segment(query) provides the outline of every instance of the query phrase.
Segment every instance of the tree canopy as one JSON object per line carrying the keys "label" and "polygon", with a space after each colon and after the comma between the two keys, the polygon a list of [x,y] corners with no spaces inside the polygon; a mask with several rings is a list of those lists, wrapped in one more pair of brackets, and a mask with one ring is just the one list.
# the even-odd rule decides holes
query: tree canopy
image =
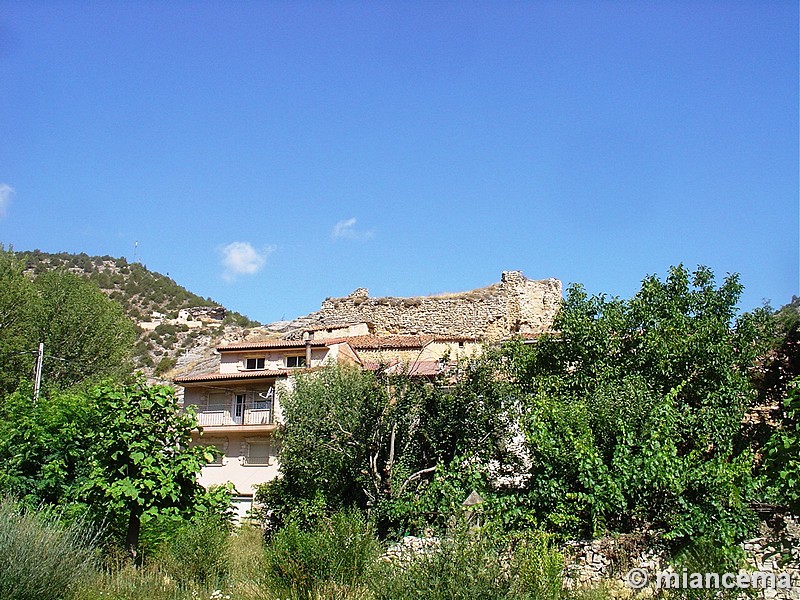
{"label": "tree canopy", "polygon": [[742,419],[757,397],[752,381],[753,369],[768,347],[771,320],[767,308],[740,315],[736,306],[743,287],[734,274],[717,286],[712,272],[703,266],[692,272],[681,266],[672,267],[664,280],[650,275],[631,299],[588,296],[581,286],[571,286],[551,332],[533,343],[519,339],[485,351],[479,359],[464,362],[434,383],[333,369],[299,378],[294,391],[283,398],[286,422],[281,432],[281,479],[265,487],[261,496],[275,508],[301,502],[330,507],[354,505],[373,511],[387,525],[402,529],[445,522],[473,488],[484,497],[483,514],[507,529],[537,526],[568,536],[649,530],[679,542],[696,536],[727,543],[745,536],[754,520],[747,503],[758,495],[752,451],[742,438]]}
{"label": "tree canopy", "polygon": [[0,249],[0,357],[3,367],[0,377],[0,392],[12,392],[21,381],[31,381],[39,342],[44,344],[43,384],[60,388],[99,381],[104,378],[130,374],[129,357],[132,351],[136,333],[134,324],[127,318],[119,305],[107,297],[93,284],[67,271],[44,272],[31,279],[24,273],[22,264],[11,251]]}

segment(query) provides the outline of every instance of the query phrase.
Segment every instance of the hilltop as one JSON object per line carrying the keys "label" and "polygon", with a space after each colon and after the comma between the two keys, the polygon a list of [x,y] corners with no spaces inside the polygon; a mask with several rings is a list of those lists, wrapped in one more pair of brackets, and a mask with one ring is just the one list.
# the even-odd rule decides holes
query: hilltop
{"label": "hilltop", "polygon": [[24,263],[26,272],[33,275],[52,270],[66,270],[95,284],[113,300],[119,303],[127,315],[139,328],[140,333],[134,351],[135,366],[149,377],[168,377],[174,369],[184,370],[212,358],[211,349],[222,341],[243,339],[259,328],[260,324],[237,312],[229,310],[210,298],[204,298],[186,289],[167,276],[151,270],[139,263],[130,263],[124,257],[90,256],[86,254],[50,253],[34,250],[14,253]]}

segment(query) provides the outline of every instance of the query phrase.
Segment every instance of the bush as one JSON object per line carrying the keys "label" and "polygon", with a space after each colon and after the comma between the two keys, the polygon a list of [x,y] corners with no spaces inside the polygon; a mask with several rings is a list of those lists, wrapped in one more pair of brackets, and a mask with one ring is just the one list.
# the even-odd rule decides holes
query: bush
{"label": "bush", "polygon": [[0,598],[7,600],[57,600],[68,597],[82,578],[92,570],[95,558],[93,548],[97,533],[80,520],[70,524],[64,524],[57,513],[47,509],[37,514],[24,511],[15,503],[9,500],[0,500]]}
{"label": "bush", "polygon": [[157,375],[161,375],[169,371],[175,367],[177,363],[177,359],[172,357],[165,356],[161,359],[156,367],[154,374]]}
{"label": "bush", "polygon": [[178,528],[168,541],[163,544],[157,553],[158,561],[172,578],[183,584],[194,583],[204,586],[222,584],[229,573],[227,555],[230,542],[230,534],[227,523],[221,518],[215,515],[210,515],[183,524]]}
{"label": "bush", "polygon": [[387,565],[374,590],[377,600],[413,598],[425,600],[452,600],[482,598],[557,600],[565,596],[562,577],[564,563],[562,555],[551,548],[547,537],[542,534],[533,534],[512,538],[495,537],[461,528],[442,541],[436,550],[404,558],[398,564]]}
{"label": "bush", "polygon": [[345,510],[320,520],[313,528],[306,530],[300,528],[295,522],[291,522],[274,536],[266,548],[266,569],[268,582],[276,589],[297,598],[310,598],[333,585],[344,595],[346,589],[356,587],[365,582],[373,570],[380,552],[373,526],[357,510]]}

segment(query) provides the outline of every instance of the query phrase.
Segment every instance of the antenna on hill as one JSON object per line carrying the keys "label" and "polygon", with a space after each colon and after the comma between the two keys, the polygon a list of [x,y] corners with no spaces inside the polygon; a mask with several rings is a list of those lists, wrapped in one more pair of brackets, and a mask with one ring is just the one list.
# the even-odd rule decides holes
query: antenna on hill
{"label": "antenna on hill", "polygon": [[136,263],[137,261],[138,249],[138,241],[135,241],[134,252],[133,263]]}

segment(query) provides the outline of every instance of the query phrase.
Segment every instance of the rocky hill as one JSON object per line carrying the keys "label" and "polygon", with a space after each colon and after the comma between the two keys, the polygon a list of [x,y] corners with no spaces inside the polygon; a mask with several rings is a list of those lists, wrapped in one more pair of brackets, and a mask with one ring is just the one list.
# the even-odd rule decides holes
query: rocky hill
{"label": "rocky hill", "polygon": [[138,325],[140,333],[134,352],[135,366],[150,378],[167,380],[174,372],[190,370],[214,359],[212,352],[214,346],[220,343],[242,340],[255,333],[263,335],[260,324],[238,313],[227,309],[209,298],[204,298],[189,291],[167,276],[149,270],[141,263],[130,263],[124,258],[64,253],[53,254],[35,250],[14,253],[25,263],[26,270],[32,274],[58,269],[67,270],[94,283],[112,299],[119,303],[133,322]]}

